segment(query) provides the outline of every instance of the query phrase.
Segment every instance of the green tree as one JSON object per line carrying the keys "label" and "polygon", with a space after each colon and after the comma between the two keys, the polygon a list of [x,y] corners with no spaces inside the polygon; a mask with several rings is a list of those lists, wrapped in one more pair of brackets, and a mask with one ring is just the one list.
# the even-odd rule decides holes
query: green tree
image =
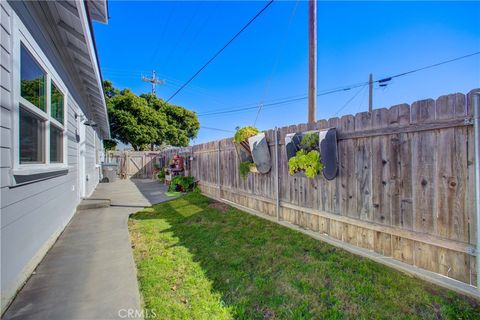
{"label": "green tree", "polygon": [[165,133],[165,140],[163,141],[158,141],[154,144],[160,145],[164,142],[166,142],[171,145],[178,146],[187,146],[190,140],[197,136],[200,125],[196,113],[192,111],[179,106],[168,103],[152,94],[143,94],[139,96],[146,100],[150,107],[166,115],[167,129]]}
{"label": "green tree", "polygon": [[115,150],[117,145],[117,142],[113,140],[103,140],[104,145],[104,149],[109,151],[111,150]]}
{"label": "green tree", "polygon": [[139,96],[127,89],[120,91],[113,87],[111,81],[104,81],[104,86],[109,116],[112,139],[120,141],[126,144],[131,144],[135,150],[144,150],[157,146],[161,146],[166,144],[176,146],[187,146],[190,139],[196,137],[200,126],[196,113],[179,106],[170,104],[158,98],[151,94],[143,94]]}
{"label": "green tree", "polygon": [[113,83],[110,81],[107,80],[103,81],[103,87],[104,93],[107,99],[111,98],[119,94],[120,92],[118,89],[114,88]]}

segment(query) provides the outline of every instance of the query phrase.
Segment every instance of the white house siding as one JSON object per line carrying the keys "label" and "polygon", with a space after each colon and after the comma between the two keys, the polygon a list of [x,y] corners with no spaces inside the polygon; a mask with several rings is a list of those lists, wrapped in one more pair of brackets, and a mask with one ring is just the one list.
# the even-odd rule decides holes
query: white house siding
{"label": "white house siding", "polygon": [[[1,120],[0,195],[1,257],[1,302],[2,312],[38,264],[72,217],[80,200],[79,192],[80,180],[78,169],[79,157],[77,137],[78,122],[74,115],[82,113],[77,108],[83,104],[75,98],[75,91],[54,50],[55,46],[46,38],[40,36],[41,29],[32,22],[33,17],[27,15],[27,10],[19,13],[15,4],[10,5],[2,0],[1,5],[1,88]],[[22,20],[71,93],[68,98],[67,135],[67,146],[64,151],[68,164],[68,174],[29,184],[14,186],[11,181],[13,134],[11,133],[13,112],[12,79],[13,62],[11,57],[13,41],[12,36],[12,17]],[[86,171],[90,179],[86,184],[86,194],[90,194],[98,182],[98,170],[95,166],[95,147],[101,148],[101,144],[92,127],[86,127]],[[17,5],[22,8],[23,3]],[[38,29],[32,29],[32,25]]]}
{"label": "white house siding", "polygon": [[99,172],[100,168],[97,164],[97,156],[99,159],[99,154],[97,149],[100,145],[100,141],[97,134],[91,127],[87,127],[86,134],[86,152],[85,156],[86,168],[86,195],[88,196],[92,194],[95,188],[99,181]]}
{"label": "white house siding", "polygon": [[[7,184],[9,180],[9,169],[11,165],[11,119],[10,115],[11,103],[12,79],[12,63],[11,65],[12,41],[11,36],[12,26],[11,11],[8,5],[6,5],[2,2],[0,2],[0,47],[1,53],[0,66],[0,112],[0,139],[0,185],[3,186]],[[2,199],[0,199],[0,208],[1,204]]]}

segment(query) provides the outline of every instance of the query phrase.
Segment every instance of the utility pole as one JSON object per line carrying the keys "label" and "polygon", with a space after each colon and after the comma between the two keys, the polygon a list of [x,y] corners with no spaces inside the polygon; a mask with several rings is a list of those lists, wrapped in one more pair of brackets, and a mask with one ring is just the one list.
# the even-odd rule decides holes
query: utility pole
{"label": "utility pole", "polygon": [[369,79],[369,112],[372,112],[373,106],[373,76],[370,72]]}
{"label": "utility pole", "polygon": [[308,123],[314,123],[316,120],[316,108],[317,92],[316,88],[317,84],[317,16],[317,0],[309,0],[309,23],[308,27],[309,49],[309,62],[308,85]]}
{"label": "utility pole", "polygon": [[151,83],[152,85],[152,94],[156,96],[156,85],[159,84],[161,85],[166,83],[164,82],[166,81],[158,79],[156,76],[155,70],[153,70],[152,73],[152,77],[150,78],[143,76],[142,77],[142,81]]}

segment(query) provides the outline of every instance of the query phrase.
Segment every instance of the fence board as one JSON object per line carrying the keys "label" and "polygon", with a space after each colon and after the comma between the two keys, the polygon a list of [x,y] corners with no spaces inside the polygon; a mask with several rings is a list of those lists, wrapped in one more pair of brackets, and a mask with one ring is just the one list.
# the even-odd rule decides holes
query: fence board
{"label": "fence board", "polygon": [[[356,198],[356,185],[354,167],[355,169],[355,159],[354,140],[346,140],[339,143],[339,150],[341,161],[340,169],[343,173],[339,176],[341,185],[340,192],[340,197],[341,201],[340,206],[340,210],[350,217],[354,217],[357,216]],[[350,115],[341,117],[339,124],[339,129],[343,132],[351,132],[355,130],[354,117]]]}
{"label": "fence board", "polygon": [[[363,220],[371,220],[372,192],[372,178],[371,174],[372,160],[372,146],[371,139],[365,138],[360,138],[356,140],[356,150],[355,154],[356,160],[356,174],[355,172],[357,183],[357,216]],[[355,130],[366,130],[372,128],[372,114],[369,112],[365,112],[355,115]]]}
{"label": "fence board", "polygon": [[[411,162],[411,145],[408,133],[398,133],[390,136],[390,149],[389,147],[390,161],[391,197],[391,204],[390,208],[392,217],[392,224],[401,227],[411,230],[413,225],[412,200],[412,185],[411,181],[412,177]],[[394,106],[389,109],[389,126],[393,127],[404,126],[410,124],[410,110],[409,106],[404,104]]]}
{"label": "fence board", "polygon": [[[435,202],[434,196],[435,172],[436,165],[434,152],[432,152],[432,148],[437,145],[435,132],[427,131],[425,132],[413,133],[411,137],[412,141],[412,179],[413,201],[415,219],[414,220],[414,230],[427,233],[434,233],[434,224]],[[412,123],[431,121],[435,119],[435,105],[434,100],[430,99],[416,102],[412,104],[411,111],[411,119]]]}

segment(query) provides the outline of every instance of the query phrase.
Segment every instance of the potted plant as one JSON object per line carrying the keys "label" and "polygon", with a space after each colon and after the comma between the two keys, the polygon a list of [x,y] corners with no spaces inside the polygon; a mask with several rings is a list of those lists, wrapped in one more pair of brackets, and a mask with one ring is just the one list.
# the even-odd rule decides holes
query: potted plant
{"label": "potted plant", "polygon": [[170,183],[168,191],[171,192],[189,192],[193,190],[195,186],[195,181],[193,177],[191,176],[175,176]]}
{"label": "potted plant", "polygon": [[253,159],[250,147],[248,142],[248,138],[256,135],[260,132],[257,128],[250,126],[245,126],[237,130],[234,136],[234,143],[236,151],[240,161],[239,170],[240,174],[242,178],[246,178],[249,172],[255,172],[256,168]]}
{"label": "potted plant", "polygon": [[287,134],[285,138],[286,151],[287,155],[289,173],[292,175],[304,175],[309,178],[313,178],[322,172],[324,177],[328,180],[333,180],[338,174],[338,162],[337,143],[336,128],[331,128],[320,131],[309,131],[301,133],[297,133]]}
{"label": "potted plant", "polygon": [[246,127],[239,128],[236,132],[234,136],[234,140],[237,151],[239,157],[241,162],[246,162],[248,161],[253,163],[253,159],[248,140],[248,138],[253,137],[261,132],[256,128],[251,126],[244,126]]}
{"label": "potted plant", "polygon": [[299,150],[294,157],[290,158],[288,162],[288,169],[290,175],[294,175],[298,173],[303,173],[308,178],[314,179],[323,169],[323,165],[321,161],[320,152],[316,150],[312,150],[307,153],[305,150]]}
{"label": "potted plant", "polygon": [[240,174],[243,178],[247,177],[249,172],[262,173],[269,173],[271,166],[270,154],[267,141],[264,133],[260,132],[256,127],[249,126],[237,129],[234,138],[234,143],[240,162]]}
{"label": "potted plant", "polygon": [[321,159],[319,139],[320,139],[318,130],[299,134],[287,135],[286,141],[289,175],[304,175],[307,177],[312,179],[318,175],[323,168],[323,164]]}
{"label": "potted plant", "polygon": [[166,171],[165,168],[161,168],[158,174],[158,177],[159,181],[163,183],[165,180],[166,175]]}

